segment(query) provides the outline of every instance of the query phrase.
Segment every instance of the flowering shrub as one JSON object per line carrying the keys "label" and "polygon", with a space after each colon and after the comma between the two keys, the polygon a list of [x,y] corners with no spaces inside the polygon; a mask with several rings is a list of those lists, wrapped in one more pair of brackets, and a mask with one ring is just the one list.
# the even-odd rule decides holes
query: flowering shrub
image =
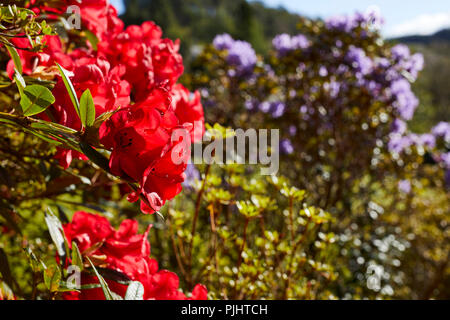
{"label": "flowering shrub", "polygon": [[[17,156],[13,144],[4,150],[6,158],[2,170],[15,165],[9,155],[15,155],[24,166],[19,165],[16,177],[7,181],[6,189],[2,188],[2,205],[7,205],[5,233],[21,232],[14,217],[17,205],[24,204],[23,189],[19,188],[15,194],[13,184],[29,181],[35,192],[30,198],[52,198],[51,189],[58,195],[69,194],[72,187],[81,182],[91,186],[106,199],[112,197],[107,195],[116,184],[121,197],[128,192],[128,201],[135,202],[141,200],[141,212],[148,213],[159,211],[166,201],[171,199],[181,192],[191,143],[201,139],[204,132],[203,109],[197,92],[192,100],[190,92],[177,81],[183,72],[183,61],[178,51],[180,42],[162,38],[162,30],[152,22],[125,28],[116,11],[107,1],[50,1],[45,4],[34,1],[23,1],[13,6],[1,6],[2,29],[16,30],[7,36],[1,36],[3,62],[7,57],[2,95],[9,98],[1,108],[0,119],[4,136],[13,137],[17,132],[23,138],[22,146],[33,146],[29,155]],[[82,274],[82,286],[92,286],[88,289],[64,294],[60,297],[74,299],[127,298],[127,284],[109,279],[104,282],[95,267],[119,273],[130,281],[138,282],[143,291],[142,299],[186,299],[185,295],[178,289],[179,279],[175,274],[166,270],[159,270],[155,259],[150,259],[150,245],[147,240],[148,231],[142,235],[137,234],[138,224],[132,220],[123,220],[118,231],[113,230],[106,218],[78,211],[63,229],[55,216],[51,215],[45,218],[58,251],[59,266],[33,266],[34,287],[32,295],[36,297],[37,274],[43,270],[45,284],[53,297],[69,289],[62,280],[69,276],[68,263],[74,263],[74,254],[79,253],[80,267],[85,269]],[[81,29],[65,29],[66,36],[54,33],[55,29],[64,27],[63,22],[71,5],[77,5],[80,10]],[[200,285],[195,287],[189,299],[206,299],[207,289]],[[173,139],[173,133],[179,130],[189,132],[191,139]],[[74,159],[81,160],[72,170]],[[61,238],[65,239],[66,247],[58,242]],[[35,141],[32,136],[39,138],[45,143]],[[55,158],[62,170],[56,169]],[[95,178],[86,178],[93,173]],[[30,251],[35,260],[39,259]],[[72,251],[71,260],[67,255]]]}
{"label": "flowering shrub", "polygon": [[[439,200],[448,193],[445,183],[449,176],[446,158],[449,146],[445,139],[448,123],[441,123],[428,134],[413,134],[407,129],[407,121],[412,119],[419,102],[410,88],[425,63],[419,53],[412,54],[404,44],[393,45],[383,42],[378,29],[383,20],[374,12],[349,16],[334,17],[325,21],[301,20],[299,35],[280,34],[273,39],[273,49],[265,60],[259,56],[244,75],[239,74],[240,64],[230,64],[228,60],[234,40],[229,35],[219,35],[193,62],[191,74],[185,76],[184,80],[191,89],[199,89],[204,99],[207,121],[245,128],[280,128],[280,150],[285,154],[280,163],[280,170],[300,188],[309,191],[311,202],[335,215],[339,220],[329,229],[339,235],[343,264],[350,268],[339,272],[338,284],[345,292],[344,296],[351,297],[355,294],[389,296],[403,291],[402,286],[411,279],[416,279],[415,287],[431,285],[423,278],[416,278],[422,267],[415,266],[413,261],[406,277],[402,269],[390,262],[394,260],[407,264],[406,256],[417,247],[404,254],[407,247],[414,246],[408,239],[410,232],[419,232],[408,221],[395,217],[402,216],[406,206],[411,216],[427,225],[432,222],[423,220],[422,211],[426,202],[425,192],[436,195],[436,207],[449,208]],[[426,278],[445,277],[438,267],[445,264],[446,254],[435,256],[437,260],[425,258],[431,253],[423,248],[414,253],[423,258],[423,263],[432,269]],[[419,241],[437,249],[445,247],[442,242],[432,244],[434,238],[445,239],[445,231],[433,225],[431,233]],[[430,207],[429,214],[446,225],[440,210],[435,211]],[[360,281],[358,288],[350,289],[344,274],[349,274],[349,281]],[[247,57],[251,49],[240,50],[241,57]],[[382,280],[397,278],[397,283]]]}

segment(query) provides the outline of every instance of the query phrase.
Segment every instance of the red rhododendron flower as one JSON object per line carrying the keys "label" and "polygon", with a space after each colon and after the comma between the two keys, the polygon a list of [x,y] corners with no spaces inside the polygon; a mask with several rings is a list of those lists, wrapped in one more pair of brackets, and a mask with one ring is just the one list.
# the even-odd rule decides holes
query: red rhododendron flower
{"label": "red rhododendron flower", "polygon": [[114,65],[121,64],[125,65],[127,70],[125,78],[133,87],[136,101],[145,100],[150,89],[164,85],[170,87],[176,82],[183,72],[184,68],[182,58],[178,52],[179,48],[179,41],[174,42],[169,39],[161,39],[162,33],[160,28],[152,22],[145,22],[140,26],[135,25],[127,27],[125,31],[112,35],[109,39],[98,44],[98,50],[100,55],[104,55]]}
{"label": "red rhododendron flower", "polygon": [[[35,52],[17,49],[22,65],[23,73],[29,75],[34,73],[39,66],[44,67],[50,67],[54,66],[56,62],[66,68],[70,69],[72,66],[72,60],[63,51],[61,42],[58,36],[44,36],[42,42],[44,44],[44,48],[42,52]],[[31,48],[28,38],[13,38],[9,41],[19,48]],[[7,68],[7,73],[12,80],[14,73],[14,69],[15,67],[12,58],[8,63]]]}
{"label": "red rhododendron flower", "polygon": [[[123,23],[117,16],[117,11],[104,0],[87,0],[80,2],[73,0],[66,0],[64,5],[53,8],[45,7],[34,1],[30,1],[30,8],[41,14],[45,13],[60,14],[65,13],[69,5],[77,5],[81,12],[82,25],[98,37],[97,52],[89,45],[66,52],[57,35],[43,38],[47,44],[43,52],[35,53],[22,50],[18,50],[26,74],[31,74],[36,70],[42,72],[49,68],[54,68],[47,72],[46,76],[56,76],[56,84],[52,91],[56,102],[39,116],[47,121],[54,121],[78,131],[82,129],[81,122],[59,73],[55,72],[55,64],[59,63],[69,72],[71,81],[78,97],[82,95],[85,90],[89,89],[94,101],[96,117],[105,112],[120,110],[101,126],[99,132],[100,141],[106,149],[111,150],[110,167],[112,173],[129,181],[140,183],[140,188],[128,196],[129,201],[136,201],[142,198],[141,209],[147,213],[152,213],[160,209],[166,200],[170,200],[180,192],[189,155],[191,141],[195,142],[200,140],[204,133],[204,117],[199,93],[192,94],[181,85],[175,84],[183,72],[183,62],[179,50],[179,42],[162,38],[162,29],[153,22],[145,22],[140,26],[133,25],[124,29]],[[55,157],[64,168],[69,167],[72,159],[87,159],[84,155],[75,150],[58,149]],[[189,132],[189,141],[178,136],[172,142],[172,138],[179,130]],[[14,65],[11,60],[8,65],[10,76],[14,75]],[[28,47],[27,40],[19,39],[16,45]]]}
{"label": "red rhododendron flower", "polygon": [[[150,244],[147,239],[149,229],[143,234],[138,234],[138,223],[133,220],[124,220],[118,230],[113,229],[107,219],[98,215],[82,212],[76,212],[73,217],[72,222],[64,225],[64,231],[69,243],[76,242],[82,253],[91,248],[97,249],[88,251],[90,256],[96,256],[97,260],[102,259],[102,266],[122,273],[132,280],[141,282],[144,287],[144,299],[186,299],[185,295],[179,290],[179,280],[177,275],[167,270],[158,270],[158,265],[155,259],[150,259]],[[104,299],[103,293],[100,288],[82,290],[78,292],[73,292],[64,295],[64,299]],[[106,279],[111,290],[123,297],[126,291],[126,286],[115,281]],[[207,291],[205,287],[197,284],[192,293],[190,299],[207,299]],[[89,284],[98,283],[97,278],[83,272],[81,280],[82,284]]]}
{"label": "red rhododendron flower", "polygon": [[197,142],[201,140],[205,132],[204,119],[204,114],[203,107],[201,103],[200,93],[197,90],[193,95],[182,84],[178,84],[172,89],[173,98],[173,102],[175,113],[177,117],[181,123],[191,123],[193,126],[193,130],[191,133],[191,139],[193,143]]}

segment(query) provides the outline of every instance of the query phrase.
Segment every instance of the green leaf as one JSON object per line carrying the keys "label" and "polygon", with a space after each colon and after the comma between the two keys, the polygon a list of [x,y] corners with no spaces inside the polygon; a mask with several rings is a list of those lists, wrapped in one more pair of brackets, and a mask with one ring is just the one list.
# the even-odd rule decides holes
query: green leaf
{"label": "green leaf", "polygon": [[60,285],[61,277],[61,272],[58,266],[54,264],[52,264],[47,267],[44,271],[44,282],[47,288],[50,292],[54,292],[58,291]]}
{"label": "green leaf", "polygon": [[29,259],[30,265],[31,267],[33,272],[39,272],[39,271],[42,266],[45,270],[46,269],[46,265],[41,260],[37,258],[33,251],[29,247],[25,247],[24,250]]}
{"label": "green leaf", "polygon": [[92,46],[93,50],[96,51],[97,51],[97,47],[99,40],[95,34],[87,30],[84,31],[84,32],[88,41],[89,41]]}
{"label": "green leaf", "polygon": [[94,124],[95,120],[95,107],[93,99],[91,93],[89,89],[88,89],[83,92],[83,93],[80,100],[80,117],[82,124],[86,127],[90,127]]}
{"label": "green leaf", "polygon": [[99,273],[89,258],[87,256],[87,259],[92,267],[95,274],[98,279],[100,284],[106,300],[115,300],[111,291],[108,285],[104,279]]}
{"label": "green leaf", "polygon": [[39,113],[45,110],[49,106],[55,102],[55,98],[54,97],[49,89],[43,86],[37,85],[31,85],[24,88],[20,103],[22,109],[25,116],[31,116]]}
{"label": "green leaf", "polygon": [[61,76],[69,95],[73,105],[78,115],[80,116],[80,105],[77,96],[76,92],[70,79],[69,78],[69,72],[60,65],[56,63],[60,71]]}
{"label": "green leaf", "polygon": [[139,282],[138,281],[134,281],[132,282],[131,282],[127,289],[124,299],[125,300],[143,300],[144,293],[144,289],[143,285]]}
{"label": "green leaf", "polygon": [[14,78],[20,94],[22,96],[24,95],[23,90],[26,86],[26,83],[24,79],[17,69],[15,69],[15,74]]}
{"label": "green leaf", "polygon": [[8,45],[6,45],[6,47],[8,51],[11,56],[15,66],[19,73],[20,75],[23,72],[21,60],[19,55],[18,54],[17,50],[13,47]]}
{"label": "green leaf", "polygon": [[[57,146],[61,146],[63,143],[57,140],[51,139],[51,138],[44,135],[40,133],[33,130],[29,130],[24,128],[23,130],[26,132],[30,133],[43,140],[49,142],[47,143],[53,144]],[[58,138],[61,139],[63,138]]]}
{"label": "green leaf", "polygon": [[72,242],[72,264],[78,266],[80,269],[81,271],[83,268],[83,259],[78,247],[76,243],[74,242]]}

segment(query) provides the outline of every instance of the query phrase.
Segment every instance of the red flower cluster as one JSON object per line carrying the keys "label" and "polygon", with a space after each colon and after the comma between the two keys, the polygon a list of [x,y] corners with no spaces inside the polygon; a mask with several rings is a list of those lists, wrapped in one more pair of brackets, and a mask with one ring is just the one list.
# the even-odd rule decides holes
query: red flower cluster
{"label": "red flower cluster", "polygon": [[[207,289],[202,285],[196,285],[190,297],[186,297],[179,289],[179,278],[175,273],[165,270],[158,270],[158,264],[156,260],[150,258],[150,244],[147,238],[149,229],[143,234],[138,234],[138,223],[133,220],[126,220],[122,222],[118,230],[113,229],[107,219],[100,216],[84,212],[76,212],[71,223],[64,225],[64,231],[69,243],[76,242],[81,252],[89,252],[90,258],[105,267],[123,273],[132,280],[141,282],[144,287],[144,299],[171,300],[207,300]],[[96,300],[104,299],[103,291],[99,288],[81,290],[80,292],[71,292],[64,295],[64,299]],[[124,297],[127,286],[112,280],[105,279],[112,291]],[[97,277],[82,272],[82,285],[98,283]],[[97,248],[94,252],[88,249]]]}
{"label": "red flower cluster", "polygon": [[[107,0],[90,0],[79,2],[74,0],[64,2],[68,5],[79,5],[83,26],[96,35],[99,40],[95,51],[89,43],[84,47],[67,52],[57,36],[49,36],[44,39],[47,45],[43,52],[35,53],[19,50],[25,73],[53,74],[59,78],[53,90],[56,101],[49,111],[52,116],[42,115],[48,120],[54,121],[77,130],[81,129],[81,123],[74,109],[62,80],[55,71],[55,61],[71,72],[71,80],[79,98],[86,88],[91,91],[94,100],[97,116],[107,111],[120,110],[100,127],[100,141],[106,149],[111,150],[110,165],[111,171],[115,174],[139,183],[141,188],[129,197],[129,201],[136,201],[140,197],[144,200],[141,205],[143,212],[150,213],[159,210],[162,205],[180,192],[189,155],[190,142],[178,133],[180,129],[190,133],[191,143],[200,140],[204,132],[204,117],[199,93],[192,94],[185,88],[176,82],[183,72],[183,62],[179,51],[179,42],[162,38],[162,30],[152,22],[146,22],[139,26],[130,26],[125,29],[123,23],[117,16],[116,9],[108,4]],[[60,149],[56,156],[63,167],[67,168],[73,158],[86,159],[76,151]],[[31,7],[37,13],[59,11],[64,12],[66,8]],[[13,65],[10,61],[8,70],[12,77]],[[26,41],[20,45],[27,47]]]}

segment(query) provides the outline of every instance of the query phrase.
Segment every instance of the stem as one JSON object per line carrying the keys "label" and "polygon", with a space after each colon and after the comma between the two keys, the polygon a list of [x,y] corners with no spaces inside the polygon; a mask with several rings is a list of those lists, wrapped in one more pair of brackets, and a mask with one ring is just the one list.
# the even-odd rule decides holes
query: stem
{"label": "stem", "polygon": [[244,226],[243,238],[243,242],[240,249],[239,254],[237,266],[238,270],[239,271],[242,261],[242,254],[244,250],[246,244],[247,236],[247,230],[250,219],[248,218],[246,218]]}
{"label": "stem", "polygon": [[293,214],[293,201],[292,197],[289,197],[289,226],[291,237],[292,242],[294,239],[294,231]]}
{"label": "stem", "polygon": [[199,212],[202,196],[204,192],[208,175],[210,170],[210,164],[208,164],[206,168],[204,180],[203,180],[201,188],[198,193],[195,206],[195,210],[191,232],[191,237],[189,245],[188,253],[189,273],[190,274],[191,273],[192,263],[192,257],[193,243],[196,231],[196,227],[199,214]]}

